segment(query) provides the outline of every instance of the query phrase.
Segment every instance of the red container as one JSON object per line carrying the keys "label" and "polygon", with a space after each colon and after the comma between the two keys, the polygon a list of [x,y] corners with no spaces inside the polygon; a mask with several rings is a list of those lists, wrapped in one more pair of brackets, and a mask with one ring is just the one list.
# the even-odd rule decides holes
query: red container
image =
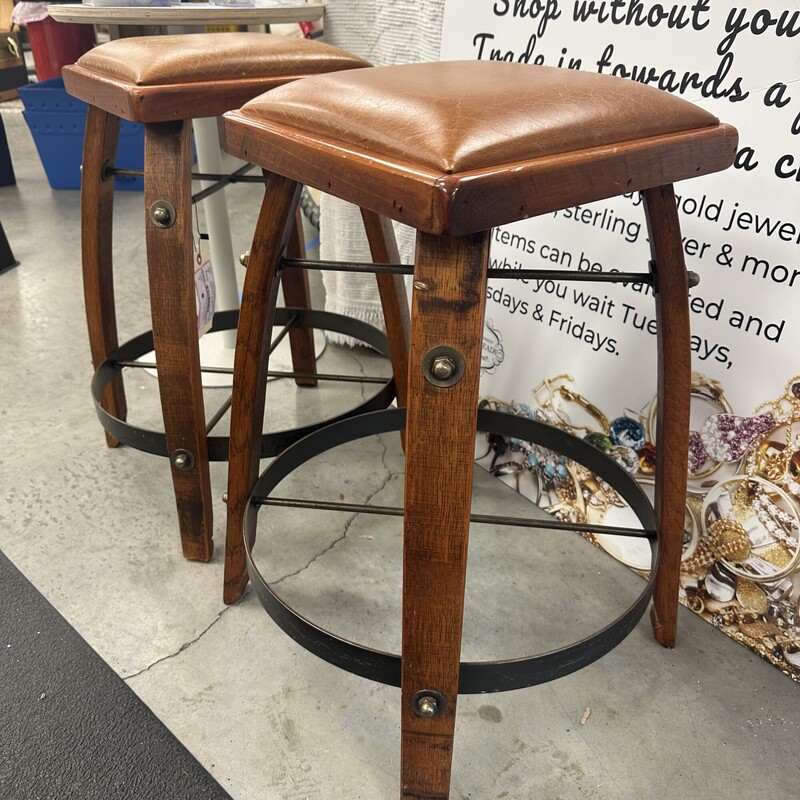
{"label": "red container", "polygon": [[62,67],[73,63],[94,46],[95,42],[94,27],[90,25],[57,22],[49,16],[40,21],[33,21],[26,23],[27,31],[33,57],[36,74],[39,81],[44,81],[53,78],[60,78]]}

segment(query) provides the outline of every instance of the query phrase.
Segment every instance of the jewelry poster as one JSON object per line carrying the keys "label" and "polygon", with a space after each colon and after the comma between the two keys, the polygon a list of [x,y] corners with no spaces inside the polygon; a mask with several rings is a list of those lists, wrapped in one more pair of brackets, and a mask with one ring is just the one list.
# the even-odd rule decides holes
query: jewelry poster
{"label": "jewelry poster", "polygon": [[[693,362],[691,437],[681,602],[796,680],[800,680],[800,332],[797,310],[800,306],[800,2],[733,4],[716,0],[658,3],[640,0],[446,0],[440,59],[496,59],[592,71],[637,80],[684,97],[738,128],[741,142],[733,169],[675,185],[688,268],[701,278],[690,294]],[[542,419],[589,440],[613,456],[647,489],[652,480],[654,458],[655,322],[651,290],[644,285],[588,284],[543,280],[489,282],[481,391],[484,405]],[[640,198],[633,194],[498,228],[493,232],[491,264],[494,268],[647,272],[649,255]],[[578,465],[527,443],[495,438],[477,443],[479,462],[553,514],[581,522],[623,524],[626,512],[612,489]],[[649,569],[649,546],[627,537],[586,536],[639,573]]]}

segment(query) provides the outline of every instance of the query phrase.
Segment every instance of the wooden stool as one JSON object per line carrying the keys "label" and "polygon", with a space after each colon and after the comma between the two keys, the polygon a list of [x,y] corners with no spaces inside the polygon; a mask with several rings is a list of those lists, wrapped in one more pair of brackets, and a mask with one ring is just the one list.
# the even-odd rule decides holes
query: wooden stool
{"label": "wooden stool", "polygon": [[[111,447],[121,441],[149,452],[170,457],[183,552],[187,559],[208,560],[212,554],[212,508],[208,461],[227,459],[228,437],[210,437],[206,429],[198,345],[193,263],[191,197],[191,119],[219,115],[272,88],[308,75],[370,66],[364,60],[322,43],[254,33],[217,33],[120,39],[98,46],[62,72],[67,90],[89,104],[82,170],[82,250],[85,303],[95,378],[93,385],[99,415]],[[120,118],[145,124],[145,213],[153,343],[146,336],[118,348],[112,265],[113,160],[116,152]],[[165,434],[147,431],[125,424],[127,409],[119,362],[155,349]],[[307,377],[295,379],[300,385],[316,385],[313,331],[310,327],[293,327],[289,333],[295,371]],[[282,281],[286,306],[309,308],[307,275],[295,269]],[[306,428],[263,437],[262,455],[274,455],[305,432]],[[213,330],[236,326],[236,312],[218,313]],[[382,257],[387,244],[376,239],[380,226],[372,230],[372,243]],[[293,231],[293,252],[302,258],[301,232]]]}
{"label": "wooden stool", "polygon": [[[658,641],[674,645],[687,468],[691,366],[687,277],[672,182],[727,168],[735,157],[737,131],[691,103],[635,82],[590,73],[499,62],[457,62],[387,67],[312,78],[258,98],[225,116],[226,149],[283,177],[270,182],[254,250],[258,255],[246,278],[234,374],[229,495],[253,487],[248,460],[257,446],[250,399],[256,390],[250,366],[262,347],[258,337],[280,253],[276,245],[292,214],[296,182],[305,183],[417,228],[406,417],[403,584],[403,638],[401,659],[339,641],[282,608],[260,580],[256,587],[265,609],[298,641],[339,667],[402,686],[402,798],[448,798],[457,693],[517,688],[561,676],[598,658],[632,629],[631,617],[610,642],[605,632],[554,654],[484,666],[459,664],[482,338],[491,227],[628,192],[642,191],[653,262],[649,274],[631,278],[653,285],[658,323],[658,447],[654,517],[661,544],[655,579],[653,621]],[[590,446],[560,431],[559,451],[602,472],[606,456],[589,454]],[[308,438],[278,458],[278,479],[315,449]],[[648,514],[629,485],[613,483],[648,528]],[[338,425],[328,439],[356,438],[354,419],[347,430]],[[373,421],[381,412],[362,420],[371,433],[387,428]],[[248,525],[245,545],[250,548],[255,529]],[[505,426],[502,414],[485,421]],[[530,435],[545,436],[530,423]]]}

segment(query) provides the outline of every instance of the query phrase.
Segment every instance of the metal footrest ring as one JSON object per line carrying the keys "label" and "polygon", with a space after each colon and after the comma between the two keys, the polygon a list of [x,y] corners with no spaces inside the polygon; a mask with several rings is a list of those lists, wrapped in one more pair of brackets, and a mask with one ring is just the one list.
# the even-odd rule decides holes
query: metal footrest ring
{"label": "metal footrest ring", "polygon": [[[100,399],[106,386],[123,368],[153,350],[153,334],[148,331],[126,342],[111,354],[96,370],[91,383],[91,390],[97,415],[104,429],[121,443],[150,454],[169,457],[165,432],[136,426],[112,415],[102,407]],[[375,327],[361,321],[342,315],[323,311],[294,308],[277,308],[275,314],[274,325],[288,325],[291,320],[296,327],[328,330],[360,341],[370,346],[383,356],[389,357],[388,341],[386,335]],[[262,438],[260,458],[272,458],[294,442],[323,426],[358,414],[388,407],[395,398],[393,378],[374,380],[380,388],[364,402],[327,420],[291,429],[265,433]],[[228,459],[229,437],[209,435],[207,439],[209,461],[224,461]],[[238,310],[216,312],[211,332],[236,329],[238,322]]]}
{"label": "metal footrest ring", "polygon": [[[544,423],[497,411],[481,410],[478,414],[478,430],[516,438],[541,445],[585,466],[609,484],[628,504],[642,527],[629,533],[649,538],[651,545],[651,576],[638,598],[612,622],[582,640],[548,652],[529,657],[501,661],[461,662],[459,694],[470,694],[512,690],[547,682],[571,673],[595,661],[618,645],[633,629],[645,612],[653,592],[658,563],[658,535],[654,512],[649,500],[635,481],[617,464],[593,446],[564,431]],[[281,629],[302,646],[337,667],[381,683],[400,686],[401,664],[399,655],[383,652],[351,642],[323,629],[294,611],[267,584],[253,558],[258,511],[281,481],[308,460],[338,446],[369,436],[402,430],[405,426],[405,408],[375,411],[325,426],[291,446],[274,460],[262,474],[249,501],[245,522],[244,539],[249,577],[264,608]],[[367,508],[361,509],[366,513],[395,513],[395,509]],[[576,531],[584,530],[586,526],[563,524],[558,527]]]}

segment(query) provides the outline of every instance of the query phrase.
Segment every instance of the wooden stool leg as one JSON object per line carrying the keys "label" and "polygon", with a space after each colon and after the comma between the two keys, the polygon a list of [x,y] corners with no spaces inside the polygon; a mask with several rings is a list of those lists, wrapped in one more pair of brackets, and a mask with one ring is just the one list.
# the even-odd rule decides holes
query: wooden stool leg
{"label": "wooden stool leg", "polygon": [[[407,406],[408,384],[409,313],[405,284],[402,275],[377,274],[376,278],[384,316],[395,385],[398,406]],[[391,221],[371,211],[362,208],[361,212],[373,262],[377,264],[398,264],[400,260],[393,228]]]}
{"label": "wooden stool leg", "polygon": [[271,175],[255,231],[245,278],[238,327],[232,398],[228,476],[227,529],[223,602],[230,604],[240,599],[248,582],[243,542],[243,528],[247,501],[258,477],[260,449],[266,394],[269,345],[278,287],[277,268],[290,236],[301,187],[297,182]]}
{"label": "wooden stool leg", "polygon": [[[113,164],[119,136],[119,118],[91,105],[88,110],[84,140],[81,191],[81,226],[83,285],[88,333],[93,365],[96,370],[118,346],[113,279],[112,232],[114,181],[111,177],[104,179],[103,174],[106,165]],[[119,372],[107,385],[101,401],[103,407],[108,413],[121,420],[126,420],[127,409],[122,376]],[[115,446],[120,443],[107,432],[106,439],[109,446]]]}
{"label": "wooden stool leg", "polygon": [[167,446],[169,452],[184,556],[189,559],[207,561],[213,553],[212,506],[197,328],[192,239],[190,130],[188,121],[147,124],[145,138],[145,190],[146,234],[153,337]]}
{"label": "wooden stool leg", "polygon": [[676,640],[680,567],[684,532],[691,389],[691,360],[688,279],[683,255],[681,234],[673,188],[668,185],[648,190],[643,193],[646,218],[657,279],[656,308],[658,331],[658,380],[657,393],[655,513],[661,536],[661,555],[651,612],[655,639],[666,647],[674,647]]}
{"label": "wooden stool leg", "polygon": [[[313,329],[294,327],[288,331],[294,371],[308,375],[316,375],[316,362]],[[286,307],[311,309],[310,289],[307,271],[303,269],[286,269],[281,274],[281,283]],[[298,209],[295,215],[295,221],[288,244],[287,257],[295,259],[302,259],[306,257],[301,213]],[[314,377],[295,378],[297,386],[317,386],[319,381]]]}
{"label": "wooden stool leg", "polygon": [[[414,282],[406,440],[403,600],[401,777],[403,798],[448,800],[459,670],[481,350],[490,234],[484,232],[466,237],[449,239],[418,233]],[[423,363],[431,348],[447,345],[462,355],[466,366],[463,376],[451,387],[436,386],[423,375]],[[415,712],[415,698],[437,696],[443,696],[437,706],[423,700],[421,714]]]}

